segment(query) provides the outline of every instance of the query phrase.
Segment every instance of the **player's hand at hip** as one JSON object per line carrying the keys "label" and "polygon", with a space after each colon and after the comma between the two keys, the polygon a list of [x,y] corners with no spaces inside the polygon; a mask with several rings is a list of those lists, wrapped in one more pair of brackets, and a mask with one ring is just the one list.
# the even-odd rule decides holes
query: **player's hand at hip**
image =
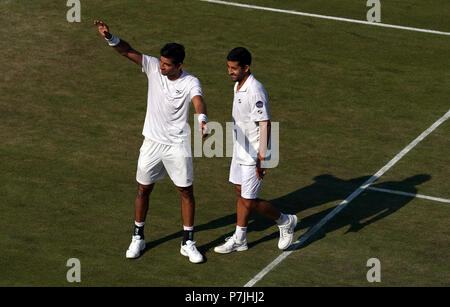
{"label": "player's hand at hip", "polygon": [[106,36],[110,35],[109,32],[109,28],[106,24],[101,21],[97,20],[94,20],[94,25],[96,25],[100,34],[104,37],[105,37],[109,38]]}
{"label": "player's hand at hip", "polygon": [[255,170],[257,175],[258,180],[262,180],[263,178],[266,174],[266,169],[261,167],[261,160],[257,159],[256,164]]}
{"label": "player's hand at hip", "polygon": [[199,127],[199,129],[202,133],[202,138],[206,138],[208,134],[208,129],[207,125],[203,120],[201,124]]}

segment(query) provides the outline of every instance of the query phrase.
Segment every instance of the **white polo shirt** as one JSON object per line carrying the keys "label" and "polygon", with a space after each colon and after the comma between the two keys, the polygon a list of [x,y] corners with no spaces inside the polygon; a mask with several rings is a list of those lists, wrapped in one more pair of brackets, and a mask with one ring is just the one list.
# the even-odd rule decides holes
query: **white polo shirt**
{"label": "white polo shirt", "polygon": [[237,163],[245,165],[255,165],[259,148],[259,121],[270,120],[270,114],[268,96],[264,87],[251,73],[240,89],[237,91],[238,82],[235,83],[234,90],[233,110],[232,114],[234,126],[234,138],[233,157]]}
{"label": "white polo shirt", "polygon": [[146,115],[142,134],[147,138],[162,144],[171,145],[189,141],[190,129],[188,123],[190,102],[195,95],[202,95],[202,90],[200,82],[196,77],[184,71],[180,77],[173,81],[169,80],[166,76],[162,75],[160,70],[159,59],[143,54],[142,63],[142,71],[145,72],[148,78],[148,94]]}

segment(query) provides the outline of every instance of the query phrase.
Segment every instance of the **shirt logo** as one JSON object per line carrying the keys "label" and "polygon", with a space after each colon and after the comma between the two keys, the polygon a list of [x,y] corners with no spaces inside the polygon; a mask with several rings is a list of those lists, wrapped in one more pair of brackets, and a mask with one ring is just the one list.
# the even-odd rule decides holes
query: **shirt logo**
{"label": "shirt logo", "polygon": [[176,94],[180,94],[184,91],[181,90],[176,90]]}
{"label": "shirt logo", "polygon": [[262,101],[258,101],[256,104],[257,109],[258,108],[262,108],[264,104]]}

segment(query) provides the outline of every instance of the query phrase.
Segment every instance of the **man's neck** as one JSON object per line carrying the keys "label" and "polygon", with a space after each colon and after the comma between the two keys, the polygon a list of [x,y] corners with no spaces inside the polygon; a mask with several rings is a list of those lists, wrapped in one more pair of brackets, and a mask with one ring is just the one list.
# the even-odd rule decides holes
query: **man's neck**
{"label": "man's neck", "polygon": [[179,71],[175,74],[171,76],[167,76],[167,77],[170,81],[174,81],[176,80],[182,75],[183,71],[181,70]]}
{"label": "man's neck", "polygon": [[239,90],[244,84],[248,78],[251,74],[252,73],[248,72],[241,81],[238,82],[238,85],[237,90]]}

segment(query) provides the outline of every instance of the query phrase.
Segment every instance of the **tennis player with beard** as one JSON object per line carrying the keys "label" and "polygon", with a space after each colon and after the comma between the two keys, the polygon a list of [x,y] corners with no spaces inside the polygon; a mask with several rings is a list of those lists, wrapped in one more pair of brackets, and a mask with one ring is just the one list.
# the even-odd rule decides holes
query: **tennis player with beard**
{"label": "tennis player with beard", "polygon": [[278,248],[283,250],[292,245],[294,230],[297,224],[297,216],[282,213],[268,202],[258,198],[265,172],[264,164],[270,137],[270,116],[268,95],[264,87],[254,76],[250,71],[251,55],[245,47],[237,47],[230,51],[227,57],[228,74],[235,83],[232,115],[234,131],[233,155],[230,170],[229,181],[234,184],[237,197],[237,223],[235,232],[231,237],[227,238],[225,243],[214,248],[214,252],[224,254],[236,251],[244,251],[248,249],[246,235],[249,216],[251,212],[255,212],[276,222],[279,228],[280,234]]}

